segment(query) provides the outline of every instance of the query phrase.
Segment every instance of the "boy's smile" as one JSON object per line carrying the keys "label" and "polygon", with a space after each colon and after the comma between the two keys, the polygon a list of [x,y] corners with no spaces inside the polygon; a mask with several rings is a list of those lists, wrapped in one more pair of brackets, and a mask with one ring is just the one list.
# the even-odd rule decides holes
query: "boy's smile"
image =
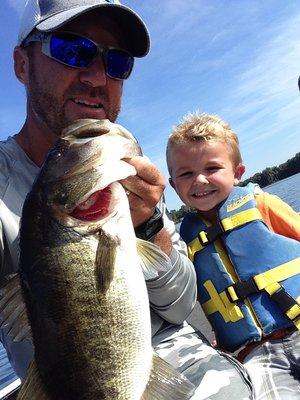
{"label": "boy's smile", "polygon": [[203,216],[209,220],[215,219],[216,206],[224,200],[230,193],[234,185],[238,184],[245,169],[244,165],[240,164],[235,167],[232,161],[230,151],[227,145],[223,142],[211,141],[196,141],[172,146],[170,157],[170,161],[172,176],[170,179],[170,183],[185,204],[200,211]]}

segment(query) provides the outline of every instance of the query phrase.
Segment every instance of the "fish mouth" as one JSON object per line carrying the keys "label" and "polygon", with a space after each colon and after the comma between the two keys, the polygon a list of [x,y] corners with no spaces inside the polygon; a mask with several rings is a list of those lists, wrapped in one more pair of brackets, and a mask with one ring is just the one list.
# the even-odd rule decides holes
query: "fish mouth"
{"label": "fish mouth", "polygon": [[72,211],[69,216],[78,220],[86,222],[91,222],[98,221],[108,216],[110,212],[109,208],[111,201],[112,194],[110,185],[102,189],[97,191],[93,193],[85,200],[77,205]]}

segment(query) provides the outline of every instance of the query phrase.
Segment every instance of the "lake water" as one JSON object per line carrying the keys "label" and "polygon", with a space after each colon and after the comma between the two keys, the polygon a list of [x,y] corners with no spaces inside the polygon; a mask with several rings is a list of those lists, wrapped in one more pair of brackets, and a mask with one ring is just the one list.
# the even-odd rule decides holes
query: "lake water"
{"label": "lake water", "polygon": [[291,206],[295,211],[300,212],[300,172],[283,180],[276,182],[269,186],[263,188],[264,191],[277,195],[283,200]]}

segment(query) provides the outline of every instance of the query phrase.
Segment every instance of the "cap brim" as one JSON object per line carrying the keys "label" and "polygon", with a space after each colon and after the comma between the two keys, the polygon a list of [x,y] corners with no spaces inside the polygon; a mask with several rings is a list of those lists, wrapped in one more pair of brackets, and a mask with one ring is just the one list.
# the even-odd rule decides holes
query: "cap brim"
{"label": "cap brim", "polygon": [[150,40],[149,33],[143,21],[134,11],[127,7],[122,5],[112,4],[104,3],[106,4],[100,4],[73,8],[52,16],[36,25],[36,28],[41,31],[46,32],[52,31],[64,25],[68,22],[85,13],[88,11],[101,8],[105,14],[115,20],[119,25],[125,36],[125,41],[127,49],[134,57],[143,57],[149,52],[150,46]]}

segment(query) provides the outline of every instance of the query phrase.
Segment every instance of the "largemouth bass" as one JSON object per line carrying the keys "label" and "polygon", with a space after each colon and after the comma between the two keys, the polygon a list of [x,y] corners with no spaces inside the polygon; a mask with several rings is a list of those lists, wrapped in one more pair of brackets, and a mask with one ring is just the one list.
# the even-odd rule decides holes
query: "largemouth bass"
{"label": "largemouth bass", "polygon": [[154,244],[136,240],[131,220],[127,197],[124,189],[118,181],[136,173],[135,168],[123,160],[141,154],[139,146],[131,134],[123,128],[108,121],[79,120],[65,131],[48,157],[24,204],[20,235],[20,276],[34,344],[35,356],[24,384],[17,399],[38,400],[90,400],[189,399],[193,392],[193,386],[165,362],[154,355],[151,346],[151,329],[149,305],[145,279],[156,276],[159,269],[165,269],[168,259]]}

